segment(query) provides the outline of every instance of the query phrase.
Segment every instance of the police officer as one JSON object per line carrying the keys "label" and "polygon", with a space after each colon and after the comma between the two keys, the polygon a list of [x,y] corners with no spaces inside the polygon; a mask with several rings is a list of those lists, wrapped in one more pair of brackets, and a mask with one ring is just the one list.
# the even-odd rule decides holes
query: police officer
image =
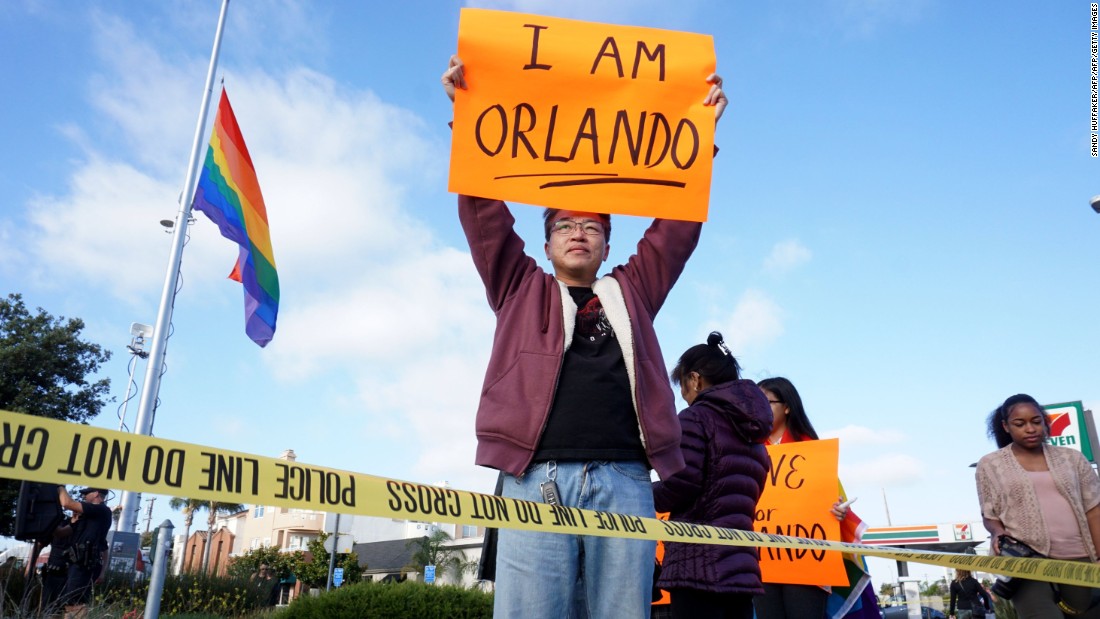
{"label": "police officer", "polygon": [[60,599],[66,606],[66,612],[81,617],[90,598],[92,585],[102,573],[107,547],[106,539],[112,523],[112,513],[104,503],[107,497],[107,489],[87,487],[80,490],[81,501],[76,501],[67,492],[65,486],[58,486],[59,502],[63,509],[71,510],[76,520],[73,526],[72,541],[65,553],[68,565],[65,585]]}
{"label": "police officer", "polygon": [[53,613],[54,605],[62,594],[67,580],[68,566],[68,550],[73,539],[73,525],[80,516],[73,516],[73,521],[65,520],[54,530],[50,544],[50,553],[46,562],[41,571],[42,591],[41,596],[41,608]]}

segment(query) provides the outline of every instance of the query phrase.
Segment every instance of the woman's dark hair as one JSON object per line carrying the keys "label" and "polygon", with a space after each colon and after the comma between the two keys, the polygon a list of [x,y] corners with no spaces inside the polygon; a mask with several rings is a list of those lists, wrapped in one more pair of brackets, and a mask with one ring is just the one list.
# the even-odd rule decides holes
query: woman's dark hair
{"label": "woman's dark hair", "polygon": [[1021,404],[1031,404],[1038,410],[1042,417],[1048,433],[1050,429],[1050,422],[1043,408],[1032,396],[1025,394],[1016,394],[1006,399],[1004,403],[992,411],[987,418],[987,435],[993,439],[999,448],[1003,448],[1013,442],[1011,436],[1004,426],[1014,409]]}
{"label": "woman's dark hair", "polygon": [[[548,243],[550,239],[551,231],[556,215],[563,209],[545,208],[543,215],[545,239]],[[605,239],[605,243],[609,243],[611,234],[611,217],[607,214],[597,214],[601,221],[604,227]]]}
{"label": "woman's dark hair", "polygon": [[739,379],[741,369],[737,361],[725,344],[721,333],[716,331],[710,333],[706,344],[700,344],[693,346],[683,353],[671,373],[672,382],[677,385],[692,372],[696,372],[708,382],[715,385],[733,381]]}
{"label": "woman's dark hair", "polygon": [[799,394],[795,387],[786,377],[773,377],[761,381],[757,384],[761,389],[769,391],[782,403],[788,407],[787,425],[793,438],[797,441],[808,440],[817,440],[818,436],[807,416]]}

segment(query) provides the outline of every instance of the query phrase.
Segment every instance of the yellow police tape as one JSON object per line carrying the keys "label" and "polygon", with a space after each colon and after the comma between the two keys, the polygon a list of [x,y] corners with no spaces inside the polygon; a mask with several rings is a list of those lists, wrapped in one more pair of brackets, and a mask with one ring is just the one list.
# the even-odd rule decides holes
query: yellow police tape
{"label": "yellow police tape", "polygon": [[225,502],[275,506],[378,517],[537,531],[678,542],[793,549],[797,551],[839,551],[1084,586],[1100,586],[1100,565],[1048,559],[1026,559],[929,552],[760,533],[531,502],[413,483],[64,422],[0,410],[0,477],[58,484],[76,484]]}

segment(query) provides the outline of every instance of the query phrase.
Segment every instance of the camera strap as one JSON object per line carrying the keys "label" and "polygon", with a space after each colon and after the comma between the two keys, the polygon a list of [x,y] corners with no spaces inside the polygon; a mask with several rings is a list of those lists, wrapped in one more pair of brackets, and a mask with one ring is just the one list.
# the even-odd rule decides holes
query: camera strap
{"label": "camera strap", "polygon": [[1050,583],[1058,607],[1065,615],[1072,616],[1078,616],[1083,615],[1097,606],[1097,600],[1094,594],[1090,603],[1085,609],[1078,609],[1067,603],[1061,595],[1060,586],[1055,583]]}

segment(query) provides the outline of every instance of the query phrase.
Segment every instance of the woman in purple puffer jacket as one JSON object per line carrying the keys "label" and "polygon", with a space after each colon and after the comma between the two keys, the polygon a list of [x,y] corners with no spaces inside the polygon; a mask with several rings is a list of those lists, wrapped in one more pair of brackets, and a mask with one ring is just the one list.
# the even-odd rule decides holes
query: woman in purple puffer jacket
{"label": "woman in purple puffer jacket", "polygon": [[[681,446],[687,467],[668,479],[653,484],[655,505],[658,512],[670,512],[670,520],[745,530],[752,530],[755,507],[771,462],[762,441],[771,433],[772,415],[767,399],[753,381],[739,379],[740,367],[717,331],[711,333],[706,344],[695,345],[683,354],[671,374],[689,407],[679,414],[682,431]],[[670,591],[673,618],[717,617],[743,619],[753,618],[752,595],[763,594],[757,549],[730,546],[669,542],[666,546],[659,587]]]}

